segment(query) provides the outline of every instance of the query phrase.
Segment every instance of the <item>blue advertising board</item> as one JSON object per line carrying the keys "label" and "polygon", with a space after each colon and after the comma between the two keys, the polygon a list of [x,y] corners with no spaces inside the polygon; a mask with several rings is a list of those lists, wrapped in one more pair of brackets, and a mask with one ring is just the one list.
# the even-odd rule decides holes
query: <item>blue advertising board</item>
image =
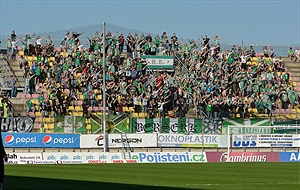
{"label": "blue advertising board", "polygon": [[280,161],[283,162],[300,162],[300,153],[298,152],[281,152],[279,153],[280,159]]}
{"label": "blue advertising board", "polygon": [[3,145],[7,148],[60,148],[79,148],[80,146],[80,135],[78,134],[51,134],[29,133],[2,133]]}

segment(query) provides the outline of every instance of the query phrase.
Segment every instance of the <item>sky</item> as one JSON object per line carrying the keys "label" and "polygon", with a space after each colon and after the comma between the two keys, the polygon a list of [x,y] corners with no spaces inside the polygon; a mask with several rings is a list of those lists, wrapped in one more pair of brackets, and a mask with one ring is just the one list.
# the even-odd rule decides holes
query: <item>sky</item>
{"label": "sky", "polygon": [[169,37],[175,32],[179,38],[183,38],[198,39],[201,34],[211,36],[215,34],[223,37],[221,43],[227,43],[234,44],[243,42],[245,44],[296,45],[300,45],[300,0],[255,0],[251,1],[241,0],[237,1],[231,0],[218,1],[214,0],[207,1],[195,0],[128,0],[121,1],[113,0],[106,1],[96,0],[24,0],[0,0],[0,36],[8,36],[13,29],[18,34],[46,32],[79,28],[91,25],[100,24],[104,22],[114,25],[140,31],[162,34],[165,30]]}

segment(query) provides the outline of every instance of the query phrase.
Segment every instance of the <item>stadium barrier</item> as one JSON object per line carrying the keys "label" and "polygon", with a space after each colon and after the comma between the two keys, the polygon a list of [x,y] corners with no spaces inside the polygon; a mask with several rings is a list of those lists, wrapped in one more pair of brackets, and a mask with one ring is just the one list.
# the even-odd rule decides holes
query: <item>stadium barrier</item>
{"label": "stadium barrier", "polygon": [[228,159],[230,163],[231,162],[300,162],[300,152],[231,152],[228,157],[227,152],[140,152],[132,153],[131,159],[123,159],[121,152],[113,153],[104,152],[100,153],[94,152],[95,153],[87,152],[59,152],[49,153],[44,152],[40,153],[8,153],[9,162],[5,164],[97,164],[120,163],[194,163],[217,162],[227,162]]}
{"label": "stadium barrier", "polygon": [[[300,148],[300,134],[258,134],[218,135],[196,134],[192,135],[176,134],[165,134],[153,133],[151,134],[126,134],[126,139],[123,139],[120,134],[108,134],[106,139],[108,148],[122,148],[123,144],[128,143],[130,147],[137,148],[143,148],[147,147],[160,148],[169,147],[180,148],[185,147],[202,148],[227,148],[231,149],[244,148],[287,148]],[[2,133],[3,145],[7,148],[103,148],[104,140],[103,134],[93,135],[67,134],[19,133]]]}

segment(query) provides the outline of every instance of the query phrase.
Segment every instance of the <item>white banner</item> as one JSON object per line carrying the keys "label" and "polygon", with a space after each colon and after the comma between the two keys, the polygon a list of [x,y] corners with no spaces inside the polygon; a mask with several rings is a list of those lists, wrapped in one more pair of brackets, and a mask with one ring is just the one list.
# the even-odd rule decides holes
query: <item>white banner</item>
{"label": "white banner", "polygon": [[200,147],[204,146],[205,147],[224,148],[228,146],[227,143],[227,135],[203,135],[197,134],[192,135],[176,134],[158,134],[158,147]]}
{"label": "white banner", "polygon": [[233,135],[232,146],[233,147],[300,147],[300,135],[292,134],[265,134],[263,135]]}
{"label": "white banner", "polygon": [[42,153],[8,153],[8,162],[4,163],[7,164],[31,164],[37,161],[42,161]]}
{"label": "white banner", "polygon": [[64,128],[64,132],[67,133],[72,133],[73,127],[71,126],[75,125],[72,123],[76,123],[74,121],[74,117],[72,116],[67,116],[69,115],[65,116],[64,123],[65,121]]}
{"label": "white banner", "polygon": [[114,160],[118,160],[122,159],[122,157],[121,153],[115,153],[87,152],[61,152],[59,153],[43,153],[43,156],[45,161],[54,162],[57,164],[97,164],[114,163]]}
{"label": "white banner", "polygon": [[[108,134],[107,137],[107,147],[110,148],[119,148],[123,146],[123,143],[128,143],[130,147],[157,147],[157,134],[126,134],[127,136],[127,140],[121,138],[121,134]],[[101,134],[97,135],[81,135],[80,140],[80,148],[102,148],[103,146],[104,140],[104,136]]]}

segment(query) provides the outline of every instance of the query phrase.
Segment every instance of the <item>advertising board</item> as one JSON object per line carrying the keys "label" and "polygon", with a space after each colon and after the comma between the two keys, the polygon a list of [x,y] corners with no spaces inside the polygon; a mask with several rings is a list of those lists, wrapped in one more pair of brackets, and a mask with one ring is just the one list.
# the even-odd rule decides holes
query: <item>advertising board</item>
{"label": "advertising board", "polygon": [[3,143],[4,147],[13,148],[21,147],[22,148],[79,148],[80,135],[78,134],[51,134],[29,133],[2,133],[2,135]]}
{"label": "advertising board", "polygon": [[[119,148],[123,146],[123,143],[128,143],[130,147],[157,147],[157,135],[155,134],[127,134],[127,141],[126,139],[122,139],[120,134],[108,134],[107,137],[107,146],[110,148]],[[103,146],[104,141],[104,137],[101,133],[97,135],[81,135],[80,139],[80,148],[102,148]]]}
{"label": "advertising board", "polygon": [[45,161],[52,161],[56,163],[57,164],[97,164],[114,163],[114,160],[118,160],[122,159],[122,157],[121,153],[113,153],[89,152],[83,153],[85,152],[62,152],[58,153],[43,153],[43,157]]}
{"label": "advertising board", "polygon": [[4,164],[31,164],[37,161],[42,161],[42,153],[9,153],[7,154],[8,160],[9,161]]}
{"label": "advertising board", "polygon": [[196,134],[192,135],[176,134],[158,134],[158,147],[208,147],[212,147],[216,148],[219,147],[224,148],[228,146],[227,143],[227,139],[228,139],[227,135],[201,135]]}
{"label": "advertising board", "polygon": [[[279,154],[276,152],[231,152],[229,156],[229,162],[278,162],[280,161]],[[228,154],[227,152],[206,152],[207,160],[209,162],[227,162]]]}
{"label": "advertising board", "polygon": [[233,147],[237,148],[242,147],[300,147],[300,135],[290,134],[262,134],[260,135],[233,135],[232,146]]}
{"label": "advertising board", "polygon": [[136,152],[138,153],[133,152],[132,154],[131,152],[131,159],[137,161],[137,163],[186,163],[191,162],[196,163],[207,162],[206,155],[205,153],[197,152]]}
{"label": "advertising board", "polygon": [[300,162],[300,153],[298,152],[281,152],[279,153],[280,159],[280,161],[283,162]]}

